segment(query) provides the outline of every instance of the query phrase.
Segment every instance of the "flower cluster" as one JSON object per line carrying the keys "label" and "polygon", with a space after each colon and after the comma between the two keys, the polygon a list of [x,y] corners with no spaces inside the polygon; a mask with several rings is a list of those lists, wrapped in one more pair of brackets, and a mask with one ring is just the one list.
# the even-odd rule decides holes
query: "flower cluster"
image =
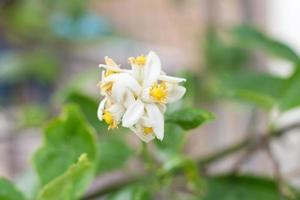
{"label": "flower cluster", "polygon": [[182,98],[186,90],[184,87],[178,84],[186,79],[168,76],[161,70],[161,61],[155,52],[150,52],[147,56],[130,57],[128,60],[131,66],[131,70],[121,69],[119,65],[114,62],[111,58],[105,56],[105,64],[100,64],[99,67],[103,68],[101,80],[99,86],[104,99],[100,102],[97,113],[99,120],[104,120],[108,125],[108,129],[112,129],[117,128],[119,124],[130,129],[141,139],[146,142],[148,142],[156,137],[160,140],[162,140],[164,136],[164,114],[166,110],[166,104],[169,103],[174,102]]}

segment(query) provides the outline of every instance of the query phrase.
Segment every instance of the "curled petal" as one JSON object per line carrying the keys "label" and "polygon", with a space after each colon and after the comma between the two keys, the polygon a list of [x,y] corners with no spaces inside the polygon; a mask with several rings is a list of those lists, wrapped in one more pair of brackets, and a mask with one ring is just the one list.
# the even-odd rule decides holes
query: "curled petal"
{"label": "curled petal", "polygon": [[169,104],[170,103],[177,101],[183,97],[186,91],[186,88],[182,86],[174,86],[170,92],[169,92],[167,100]]}
{"label": "curled petal", "polygon": [[107,99],[108,98],[104,98],[99,104],[97,112],[97,116],[100,121],[102,121],[103,112]]}
{"label": "curled petal", "polygon": [[161,72],[161,62],[159,58],[156,53],[150,51],[147,57],[146,64],[144,67],[144,87],[148,87],[155,83],[158,79],[159,76]]}
{"label": "curled petal", "polygon": [[158,105],[152,104],[146,104],[145,107],[150,120],[153,122],[153,129],[154,133],[159,140],[162,140],[164,136],[164,120],[163,115],[157,106]]}
{"label": "curled petal", "polygon": [[160,75],[158,79],[162,81],[171,82],[169,83],[174,83],[185,82],[186,80],[185,78],[181,78],[177,77],[164,75]]}
{"label": "curled petal", "polygon": [[126,87],[131,90],[136,94],[138,95],[141,91],[141,87],[137,81],[131,75],[127,73],[119,73],[117,74],[113,74],[106,78],[105,81],[110,81],[117,82],[121,84],[125,87]]}
{"label": "curled petal", "polygon": [[144,113],[144,105],[140,100],[136,100],[135,102],[128,107],[123,117],[122,124],[125,127],[130,127],[137,123],[140,119]]}

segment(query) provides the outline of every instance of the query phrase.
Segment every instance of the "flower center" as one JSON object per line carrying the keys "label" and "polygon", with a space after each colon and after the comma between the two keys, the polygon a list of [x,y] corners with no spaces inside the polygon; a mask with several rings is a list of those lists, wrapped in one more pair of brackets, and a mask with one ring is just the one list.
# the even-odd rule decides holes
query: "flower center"
{"label": "flower center", "polygon": [[110,94],[112,90],[113,84],[113,82],[111,81],[106,83],[105,83],[101,85],[101,89],[105,92]]}
{"label": "flower center", "polygon": [[109,125],[108,129],[110,130],[111,129],[117,128],[117,123],[113,118],[112,114],[110,112],[106,111],[104,111],[103,118],[104,121]]}
{"label": "flower center", "polygon": [[167,85],[163,82],[161,83],[156,83],[150,88],[150,92],[149,93],[152,98],[156,101],[160,103],[165,103],[167,98]]}
{"label": "flower center", "polygon": [[137,65],[141,67],[145,65],[146,63],[146,57],[143,55],[139,56],[138,55],[135,59],[134,57],[129,58],[129,62],[132,64],[133,64]]}
{"label": "flower center", "polygon": [[147,135],[151,133],[153,133],[153,128],[151,127],[144,127],[143,129],[145,130],[143,130],[145,135]]}

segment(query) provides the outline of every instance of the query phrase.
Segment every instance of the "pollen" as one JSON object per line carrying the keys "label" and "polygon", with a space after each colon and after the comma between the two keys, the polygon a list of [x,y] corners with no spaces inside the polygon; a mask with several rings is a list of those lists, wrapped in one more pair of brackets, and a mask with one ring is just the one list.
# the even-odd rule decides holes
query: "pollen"
{"label": "pollen", "polygon": [[137,58],[131,57],[128,59],[129,63],[138,65],[139,66],[144,66],[146,63],[146,56],[142,55],[140,56],[135,57]]}
{"label": "pollen", "polygon": [[167,95],[167,85],[163,82],[161,83],[156,83],[150,88],[150,92],[149,93],[152,98],[157,102],[162,103],[166,103]]}
{"label": "pollen", "polygon": [[145,135],[149,135],[147,134],[153,133],[153,128],[151,127],[144,127],[143,130]]}
{"label": "pollen", "polygon": [[113,82],[111,81],[106,83],[105,83],[101,85],[101,90],[109,94],[111,94],[113,85]]}
{"label": "pollen", "polygon": [[117,128],[117,123],[114,119],[112,115],[109,111],[105,110],[107,111],[104,111],[103,118],[104,121],[109,125],[108,130]]}

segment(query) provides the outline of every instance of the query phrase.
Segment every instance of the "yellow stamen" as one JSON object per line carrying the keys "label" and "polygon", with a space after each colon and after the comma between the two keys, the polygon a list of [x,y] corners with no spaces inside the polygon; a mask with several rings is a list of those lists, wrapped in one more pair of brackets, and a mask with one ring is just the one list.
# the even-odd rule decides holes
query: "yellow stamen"
{"label": "yellow stamen", "polygon": [[161,82],[160,84],[156,83],[150,88],[150,92],[149,93],[152,98],[156,101],[160,103],[166,103],[167,95],[167,84],[166,86],[165,82]]}
{"label": "yellow stamen", "polygon": [[129,63],[137,65],[141,67],[145,65],[146,63],[146,56],[142,55],[140,56],[135,57],[137,58],[131,57],[128,59]]}
{"label": "yellow stamen", "polygon": [[108,70],[104,73],[104,77],[107,77],[113,74],[118,73],[118,71],[112,70]]}
{"label": "yellow stamen", "polygon": [[151,127],[146,127],[142,128],[144,129],[144,134],[147,135],[151,133],[153,133],[153,128]]}
{"label": "yellow stamen", "polygon": [[105,83],[101,85],[101,90],[109,94],[111,94],[113,85],[113,82],[111,81],[106,83]]}
{"label": "yellow stamen", "polygon": [[104,121],[109,125],[108,130],[117,128],[118,127],[117,124],[116,120],[114,120],[112,115],[109,111],[105,110],[107,111],[104,111],[103,118]]}

